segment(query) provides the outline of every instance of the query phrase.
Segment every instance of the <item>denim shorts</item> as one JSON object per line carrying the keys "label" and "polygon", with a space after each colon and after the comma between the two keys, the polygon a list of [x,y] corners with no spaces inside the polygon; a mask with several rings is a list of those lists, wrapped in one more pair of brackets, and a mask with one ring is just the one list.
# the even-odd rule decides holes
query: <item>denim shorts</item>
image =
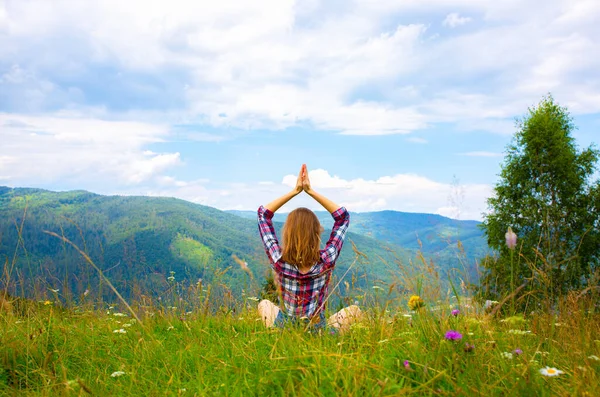
{"label": "denim shorts", "polygon": [[334,327],[327,325],[325,317],[323,313],[320,314],[318,322],[309,325],[309,319],[305,317],[303,318],[299,318],[287,315],[280,309],[274,321],[274,327],[280,328],[293,327],[302,327],[306,329],[309,333],[319,333],[323,332],[328,333],[333,335],[338,333],[338,329]]}

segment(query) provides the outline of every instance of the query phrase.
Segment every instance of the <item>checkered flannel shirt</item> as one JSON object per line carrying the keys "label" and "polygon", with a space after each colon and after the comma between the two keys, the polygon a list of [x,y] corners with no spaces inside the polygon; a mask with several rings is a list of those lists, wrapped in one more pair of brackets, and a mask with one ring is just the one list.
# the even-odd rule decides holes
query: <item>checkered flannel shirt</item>
{"label": "checkered flannel shirt", "polygon": [[310,319],[314,316],[321,314],[324,308],[323,304],[330,280],[331,274],[342,247],[350,219],[348,212],[343,206],[331,214],[335,222],[324,250],[320,250],[320,260],[313,265],[307,273],[301,273],[296,266],[287,263],[282,260],[282,249],[278,241],[272,221],[273,212],[261,206],[258,210],[258,227],[266,252],[276,276],[285,308],[285,313],[294,318],[301,318],[306,317]]}

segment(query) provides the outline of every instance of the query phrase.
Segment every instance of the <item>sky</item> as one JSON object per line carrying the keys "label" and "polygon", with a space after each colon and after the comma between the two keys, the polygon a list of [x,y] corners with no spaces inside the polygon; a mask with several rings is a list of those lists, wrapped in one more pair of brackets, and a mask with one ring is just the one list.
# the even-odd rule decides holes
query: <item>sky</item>
{"label": "sky", "polygon": [[[451,218],[482,220],[487,210],[486,199],[493,194],[507,146],[516,130],[515,122],[549,93],[570,112],[578,129],[572,134],[581,149],[600,139],[600,0],[406,0],[400,1],[366,0],[143,1],[131,0],[0,0],[0,185],[58,190],[87,190],[102,194],[171,196],[222,209],[253,210],[292,189],[300,166],[306,162],[314,189],[354,212],[389,210],[440,214]],[[299,206],[321,208],[304,193],[282,208],[284,212]]]}

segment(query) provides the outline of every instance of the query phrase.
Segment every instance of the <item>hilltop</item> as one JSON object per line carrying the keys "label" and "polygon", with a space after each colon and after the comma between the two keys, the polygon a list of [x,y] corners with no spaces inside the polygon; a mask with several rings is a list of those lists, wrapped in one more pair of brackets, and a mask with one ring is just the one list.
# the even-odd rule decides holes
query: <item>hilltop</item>
{"label": "hilltop", "polygon": [[[385,244],[402,248],[403,252],[414,254],[419,250],[429,260],[433,259],[438,268],[446,271],[453,268],[463,268],[461,261],[472,264],[489,252],[483,233],[479,227],[480,222],[471,220],[458,220],[435,214],[411,213],[387,210],[375,212],[351,212],[351,228],[352,232],[369,238],[373,238]],[[317,216],[322,224],[327,228],[331,227],[332,221],[328,213],[324,211],[315,211]],[[251,211],[226,211],[248,219],[255,219],[255,214]],[[276,213],[274,220],[283,223],[288,215]],[[468,269],[472,278],[476,276],[474,266],[470,265]]]}
{"label": "hilltop", "polygon": [[[224,287],[223,292],[257,294],[269,269],[257,231],[256,221],[205,206],[174,198],[119,196],[104,196],[84,191],[54,192],[40,189],[0,187],[0,258],[12,267],[15,258],[10,287],[13,291],[26,294],[45,292],[49,289],[70,290],[76,296],[101,284],[96,273],[75,250],[43,231],[50,231],[66,237],[84,250],[123,294],[127,296],[138,293],[162,295],[176,284],[189,285],[201,279],[204,285],[218,284]],[[349,231],[347,244],[338,263],[337,276],[342,275],[355,258],[352,243],[370,259],[368,265],[362,257],[349,275],[358,286],[376,282],[389,282],[393,279],[394,258],[408,258],[415,252]],[[236,261],[236,257],[247,263],[249,271],[242,269]],[[111,294],[106,287],[99,294]],[[21,241],[18,232],[22,224]],[[329,230],[322,236],[326,241]]]}

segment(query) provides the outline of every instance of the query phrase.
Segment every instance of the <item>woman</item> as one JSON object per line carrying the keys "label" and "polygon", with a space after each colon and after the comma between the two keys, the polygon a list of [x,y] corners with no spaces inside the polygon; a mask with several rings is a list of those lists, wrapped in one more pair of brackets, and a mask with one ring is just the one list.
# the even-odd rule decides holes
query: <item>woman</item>
{"label": "woman", "polygon": [[[259,314],[267,327],[277,326],[281,327],[288,323],[306,322],[317,330],[330,326],[335,330],[346,330],[352,321],[361,316],[360,309],[354,305],[343,309],[329,318],[326,323],[324,314],[328,287],[336,261],[340,253],[349,223],[349,214],[345,208],[339,206],[311,188],[307,168],[303,163],[294,190],[258,209],[258,226],[267,255],[274,271],[284,311],[268,300],[261,301],[258,306]],[[331,213],[334,220],[333,229],[324,249],[320,250],[322,228],[315,214],[307,208],[299,208],[289,213],[283,228],[283,245],[279,244],[272,221],[275,212],[303,190]]]}

